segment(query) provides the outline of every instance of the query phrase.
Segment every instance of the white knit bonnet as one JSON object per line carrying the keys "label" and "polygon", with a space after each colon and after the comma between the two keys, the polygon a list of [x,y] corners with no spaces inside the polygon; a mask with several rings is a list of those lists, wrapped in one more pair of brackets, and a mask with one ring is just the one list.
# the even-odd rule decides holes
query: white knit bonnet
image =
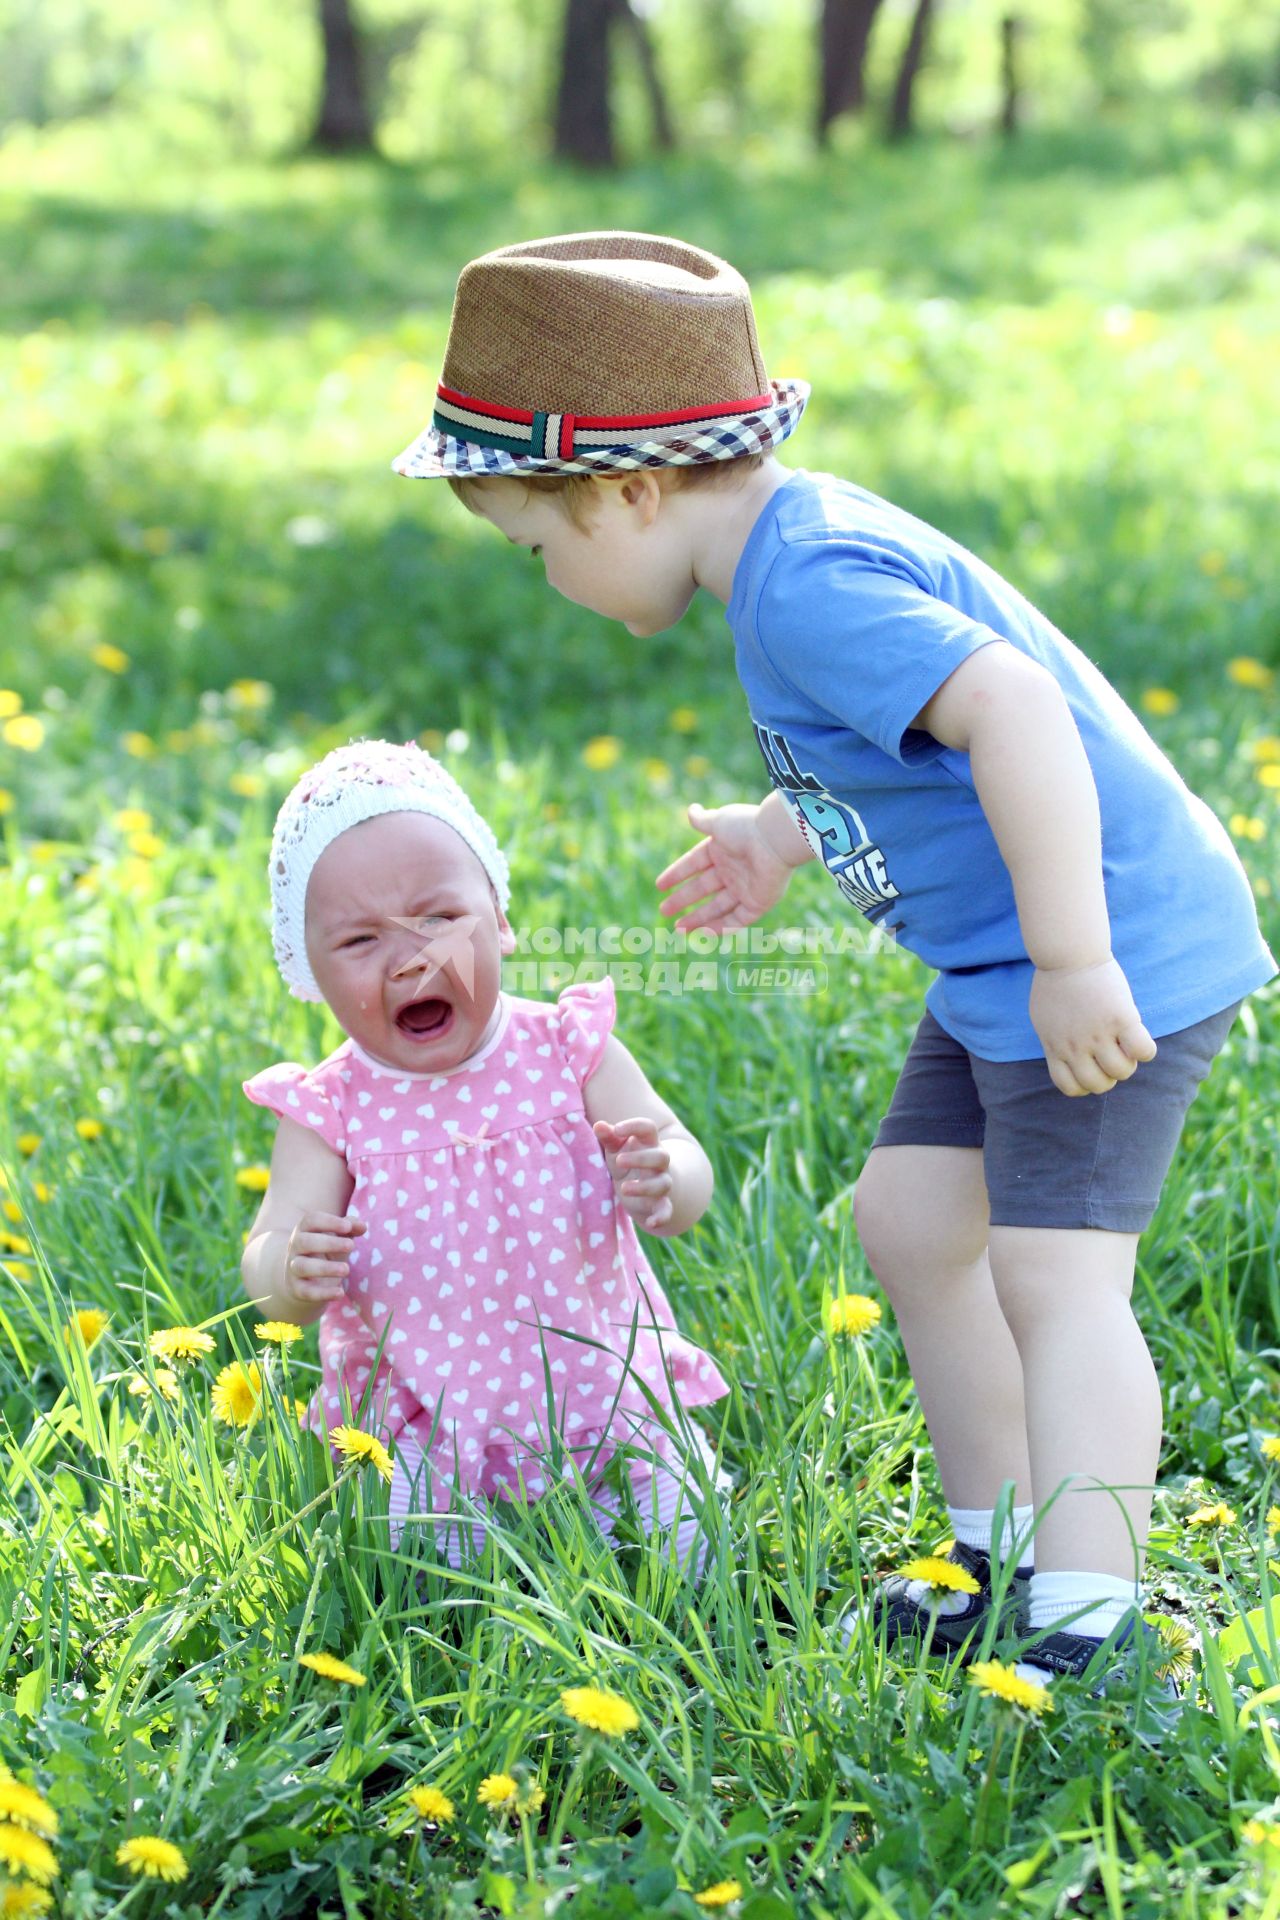
{"label": "white knit bonnet", "polygon": [[318,1002],[324,999],[307,958],[305,939],[306,894],[311,874],[322,853],[343,831],[372,817],[397,812],[418,812],[442,821],[459,835],[484,867],[504,912],[510,897],[508,864],[491,829],[453,776],[437,760],[413,742],[358,741],[334,749],[300,778],[280,808],[275,825],[269,864],[273,914],[273,945],[280,972],[294,997]]}

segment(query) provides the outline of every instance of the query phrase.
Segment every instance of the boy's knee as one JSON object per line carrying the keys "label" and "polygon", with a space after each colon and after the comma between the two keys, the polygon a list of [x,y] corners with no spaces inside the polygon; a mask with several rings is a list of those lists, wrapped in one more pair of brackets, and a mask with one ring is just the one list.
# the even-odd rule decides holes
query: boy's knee
{"label": "boy's knee", "polygon": [[935,1208],[927,1194],[905,1192],[901,1180],[885,1172],[872,1157],[858,1179],[853,1193],[853,1215],[861,1246],[875,1275],[888,1290],[916,1281],[929,1285],[940,1272],[971,1266],[982,1258],[986,1245],[985,1222],[977,1218],[969,1221],[960,1210]]}

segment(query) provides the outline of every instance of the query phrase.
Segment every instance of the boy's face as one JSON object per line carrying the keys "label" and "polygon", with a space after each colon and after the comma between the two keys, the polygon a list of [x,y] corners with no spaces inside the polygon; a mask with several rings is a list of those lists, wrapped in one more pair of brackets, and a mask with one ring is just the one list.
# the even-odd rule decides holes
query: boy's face
{"label": "boy's face", "polygon": [[652,475],[627,475],[615,480],[596,480],[592,514],[586,528],[575,525],[553,495],[527,492],[516,479],[485,479],[476,487],[473,499],[478,512],[513,543],[541,554],[548,584],[566,599],[623,624],[635,637],[648,637],[675,625],[686,611],[697,586],[680,494],[662,494]]}
{"label": "boy's face", "polygon": [[314,867],[307,886],[305,928],[307,953],[318,985],[343,1030],[377,1060],[402,1070],[433,1072],[454,1067],[470,1056],[485,1039],[501,987],[501,957],[514,951],[514,936],[479,860],[452,827],[430,816],[406,812],[373,817],[345,830],[324,850]]}

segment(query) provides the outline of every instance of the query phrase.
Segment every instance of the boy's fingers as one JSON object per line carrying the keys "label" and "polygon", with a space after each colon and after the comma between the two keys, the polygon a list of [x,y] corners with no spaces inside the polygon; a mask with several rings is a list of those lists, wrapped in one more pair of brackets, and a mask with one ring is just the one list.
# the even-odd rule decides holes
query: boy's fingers
{"label": "boy's fingers", "polygon": [[700,897],[716,884],[712,861],[709,858],[679,874],[674,867],[658,878],[658,886],[669,886],[674,889],[661,904],[663,912],[674,911]]}
{"label": "boy's fingers", "polygon": [[734,890],[727,887],[720,887],[715,894],[677,921],[678,930],[686,932],[708,928],[712,931],[721,931],[727,918],[739,908],[740,904]]}
{"label": "boy's fingers", "polygon": [[1143,1023],[1139,1021],[1121,1031],[1118,1037],[1119,1043],[1136,1062],[1144,1062],[1155,1058],[1158,1050],[1156,1043]]}

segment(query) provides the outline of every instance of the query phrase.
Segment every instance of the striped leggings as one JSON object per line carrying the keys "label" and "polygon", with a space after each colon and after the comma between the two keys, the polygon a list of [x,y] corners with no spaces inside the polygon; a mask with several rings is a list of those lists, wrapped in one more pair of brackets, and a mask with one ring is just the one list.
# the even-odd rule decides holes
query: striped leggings
{"label": "striped leggings", "polygon": [[[626,1469],[639,1518],[647,1534],[670,1540],[678,1562],[697,1581],[704,1570],[710,1549],[699,1519],[703,1494],[695,1473],[685,1470],[671,1440],[665,1433],[648,1436],[642,1454],[629,1460]],[[429,1541],[454,1569],[460,1566],[468,1529],[472,1535],[472,1549],[478,1554],[484,1545],[488,1530],[480,1519],[458,1515],[418,1520],[406,1528],[408,1516],[432,1511],[430,1469],[423,1471],[425,1456],[410,1432],[401,1432],[394,1444],[394,1473],[389,1495],[390,1543],[394,1551],[403,1536]],[[614,1487],[600,1486],[589,1493],[592,1515],[606,1540],[616,1545],[615,1525],[624,1502]],[[714,1455],[700,1428],[689,1423],[690,1442],[702,1460],[717,1495],[724,1496],[732,1482],[716,1467]],[[440,1509],[449,1507],[449,1489],[441,1488]]]}

